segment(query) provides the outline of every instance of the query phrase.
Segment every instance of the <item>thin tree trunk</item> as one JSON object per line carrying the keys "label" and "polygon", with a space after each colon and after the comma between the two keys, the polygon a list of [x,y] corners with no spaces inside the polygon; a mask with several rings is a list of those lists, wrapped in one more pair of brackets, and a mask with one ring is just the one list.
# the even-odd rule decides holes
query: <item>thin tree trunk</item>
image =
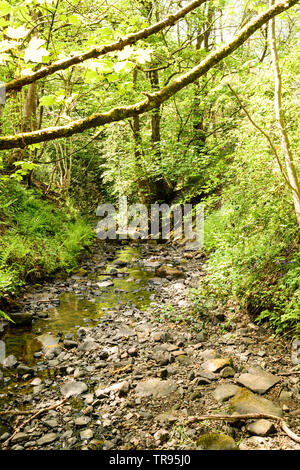
{"label": "thin tree trunk", "polygon": [[[289,138],[285,124],[282,108],[282,85],[277,46],[276,41],[275,24],[275,20],[273,17],[270,21],[270,46],[274,71],[274,84],[275,88],[274,99],[275,112],[281,140],[281,146],[284,153],[287,173],[290,184],[293,188],[292,193],[296,217],[300,228],[300,187],[296,169],[293,158],[293,154],[290,145]],[[274,0],[269,0],[270,7],[274,6]]]}

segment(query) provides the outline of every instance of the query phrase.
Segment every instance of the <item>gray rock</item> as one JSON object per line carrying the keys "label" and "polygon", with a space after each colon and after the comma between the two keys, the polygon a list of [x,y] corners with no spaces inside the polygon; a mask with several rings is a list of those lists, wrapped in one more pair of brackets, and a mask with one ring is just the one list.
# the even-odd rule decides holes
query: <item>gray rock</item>
{"label": "gray rock", "polygon": [[15,368],[18,363],[18,362],[14,355],[10,355],[6,357],[3,362],[3,367],[9,369]]}
{"label": "gray rock", "polygon": [[58,345],[59,341],[59,337],[57,337],[53,335],[45,333],[46,334],[44,334],[37,336],[37,340],[42,344],[44,348],[48,348],[48,347],[52,348],[57,345]]}
{"label": "gray rock", "polygon": [[227,357],[228,358],[216,358],[210,359],[203,363],[202,367],[210,372],[216,373],[220,371],[227,366],[231,366],[232,362],[231,358]]}
{"label": "gray rock", "polygon": [[75,426],[79,427],[83,427],[87,425],[90,422],[91,418],[87,416],[80,416],[76,418],[75,417],[75,422],[74,420]]}
{"label": "gray rock", "polygon": [[17,443],[22,442],[28,440],[28,434],[27,434],[23,432],[18,432],[11,440],[12,443]]}
{"label": "gray rock", "polygon": [[231,367],[228,366],[226,367],[225,368],[221,370],[220,375],[223,378],[227,378],[234,377],[235,373],[235,370]]}
{"label": "gray rock", "polygon": [[99,282],[97,284],[98,287],[103,288],[109,287],[114,285],[114,282],[110,280],[108,280],[104,281],[106,280]]}
{"label": "gray rock", "polygon": [[292,363],[295,367],[296,366],[300,364],[300,350],[295,350],[297,351],[292,351],[291,357]]}
{"label": "gray rock", "polygon": [[108,358],[109,356],[109,354],[107,350],[103,350],[99,352],[98,357],[99,360],[104,360]]}
{"label": "gray rock", "polygon": [[19,375],[30,374],[28,375],[33,375],[34,373],[34,369],[27,366],[23,364],[19,364],[16,369]]}
{"label": "gray rock", "polygon": [[239,389],[239,387],[235,385],[231,384],[221,384],[216,388],[214,392],[214,396],[217,401],[224,402],[235,395]]}
{"label": "gray rock", "polygon": [[92,430],[90,429],[86,429],[80,432],[80,436],[81,440],[88,440],[92,439],[92,438],[94,434]]}
{"label": "gray rock", "polygon": [[231,400],[230,402],[232,407],[234,411],[240,414],[259,413],[269,414],[277,416],[282,418],[282,411],[280,407],[269,400],[254,394],[249,390],[241,387]]}
{"label": "gray rock", "polygon": [[275,432],[275,427],[273,423],[265,419],[260,419],[248,424],[247,424],[246,428],[249,433],[253,435],[264,437],[265,437]]}
{"label": "gray rock", "polygon": [[248,388],[254,392],[261,394],[263,394],[267,391],[277,383],[279,382],[279,378],[265,371],[257,369],[251,369],[251,373],[242,374],[237,380],[237,383]]}
{"label": "gray rock", "polygon": [[86,391],[87,391],[88,387],[87,386],[84,382],[79,382],[74,381],[66,383],[65,384],[61,386],[60,390],[62,395],[66,397],[75,396],[73,395],[78,395]]}
{"label": "gray rock", "polygon": [[55,429],[58,427],[58,423],[57,419],[45,419],[44,421],[43,419],[43,423],[47,425],[49,427]]}
{"label": "gray rock", "polygon": [[37,441],[37,445],[40,446],[52,443],[53,442],[58,438],[58,434],[54,433],[47,433],[39,439]]}
{"label": "gray rock", "polygon": [[99,345],[94,341],[90,339],[87,339],[87,340],[80,344],[78,348],[79,351],[85,351],[85,352],[94,350],[99,348]]}
{"label": "gray rock", "polygon": [[129,382],[127,381],[123,381],[118,383],[117,383],[105,388],[97,388],[95,391],[95,396],[98,398],[103,398],[107,397],[111,393],[116,393],[120,396],[124,396],[129,392],[130,386]]}
{"label": "gray rock", "polygon": [[137,335],[136,331],[130,328],[125,324],[122,324],[124,325],[119,326],[118,330],[118,334],[122,336],[127,337],[135,336]]}
{"label": "gray rock", "polygon": [[137,395],[142,397],[145,396],[152,396],[156,398],[161,397],[167,396],[175,392],[178,388],[175,382],[171,380],[161,380],[157,378],[151,378],[147,380],[137,384],[136,391]]}
{"label": "gray rock", "polygon": [[212,380],[216,380],[217,378],[218,377],[214,374],[210,372],[204,370],[200,370],[197,372],[197,376],[199,376],[210,381]]}
{"label": "gray rock", "polygon": [[33,379],[30,383],[30,385],[34,386],[38,386],[41,385],[42,381],[41,379],[37,377],[38,378]]}

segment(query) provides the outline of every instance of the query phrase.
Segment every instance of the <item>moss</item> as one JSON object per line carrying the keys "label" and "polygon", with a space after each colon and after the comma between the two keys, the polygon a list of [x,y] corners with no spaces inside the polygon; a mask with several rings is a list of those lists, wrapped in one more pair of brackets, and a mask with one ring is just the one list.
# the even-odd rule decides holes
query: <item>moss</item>
{"label": "moss", "polygon": [[197,441],[197,446],[203,450],[238,450],[238,447],[233,438],[223,433],[216,433],[212,432],[210,433],[204,434],[199,437]]}

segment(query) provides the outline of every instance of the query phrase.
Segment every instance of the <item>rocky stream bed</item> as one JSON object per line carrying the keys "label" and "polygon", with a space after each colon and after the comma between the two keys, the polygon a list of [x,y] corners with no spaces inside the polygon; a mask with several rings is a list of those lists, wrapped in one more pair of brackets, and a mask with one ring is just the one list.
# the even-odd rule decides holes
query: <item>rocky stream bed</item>
{"label": "rocky stream bed", "polygon": [[[276,419],[197,420],[198,416],[259,413],[283,418],[292,432],[300,436],[300,393],[299,384],[300,342],[272,336],[271,330],[255,324],[243,313],[232,317],[232,312],[219,309],[198,315],[194,312],[189,290],[197,287],[205,273],[205,260],[201,253],[190,251],[183,245],[144,243],[108,243],[96,241],[92,254],[71,277],[30,289],[24,294],[20,310],[12,315],[17,325],[3,329],[0,344],[0,448],[12,450],[67,449],[115,450],[180,449],[236,449],[245,450],[300,449],[300,444],[286,434]],[[15,410],[25,412],[19,416]]]}

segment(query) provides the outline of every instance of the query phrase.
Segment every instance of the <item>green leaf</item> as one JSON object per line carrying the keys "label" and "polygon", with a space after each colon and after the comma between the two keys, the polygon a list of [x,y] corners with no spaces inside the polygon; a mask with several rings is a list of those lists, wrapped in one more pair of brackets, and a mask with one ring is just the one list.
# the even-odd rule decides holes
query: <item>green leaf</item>
{"label": "green leaf", "polygon": [[47,95],[49,96],[44,96],[40,98],[40,105],[43,106],[51,106],[55,104],[57,99],[55,95]]}
{"label": "green leaf", "polygon": [[1,310],[0,311],[0,316],[4,317],[4,318],[13,323],[15,323],[6,313]]}
{"label": "green leaf", "polygon": [[41,62],[43,57],[44,56],[49,55],[49,52],[44,48],[40,46],[45,43],[45,40],[34,37],[35,38],[32,38],[26,50],[25,51],[25,55],[24,60],[26,64],[28,61],[35,62]]}
{"label": "green leaf", "polygon": [[15,39],[19,39],[25,37],[29,32],[29,30],[26,30],[24,26],[24,25],[21,26],[17,28],[9,27],[8,27],[6,31],[6,35],[10,38]]}
{"label": "green leaf", "polygon": [[3,0],[1,0],[0,3],[0,16],[5,16],[11,13],[11,6],[7,1]]}

